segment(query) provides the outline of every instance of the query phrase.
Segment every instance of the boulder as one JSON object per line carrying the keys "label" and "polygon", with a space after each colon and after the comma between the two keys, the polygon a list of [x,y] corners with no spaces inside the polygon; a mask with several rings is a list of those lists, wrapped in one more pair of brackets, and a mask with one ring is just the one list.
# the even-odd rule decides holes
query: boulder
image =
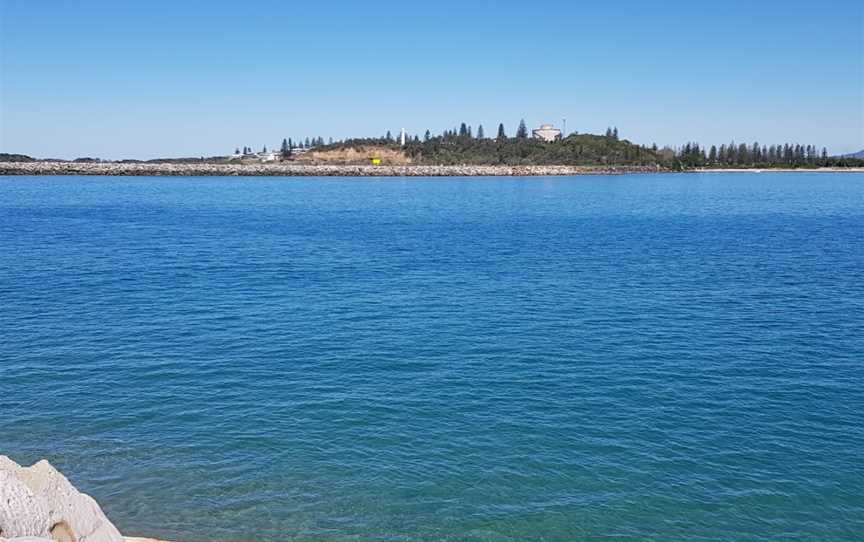
{"label": "boulder", "polygon": [[[29,489],[34,500],[36,509],[44,509],[47,514],[47,523],[42,526],[34,525],[32,532],[8,532],[4,530],[0,536],[31,536],[42,537],[47,533],[49,538],[58,542],[124,542],[122,535],[107,518],[95,500],[85,494],[78,492],[70,482],[47,461],[43,460],[30,467],[22,467],[5,456],[0,456],[0,473],[6,473],[6,479],[16,478],[21,484],[9,483],[10,488],[18,487],[22,484]],[[0,519],[8,506],[11,514],[11,506],[0,500]]]}
{"label": "boulder", "polygon": [[11,538],[30,536],[48,537],[49,517],[47,508],[43,502],[37,499],[30,488],[12,473],[5,470],[0,470],[0,537]]}

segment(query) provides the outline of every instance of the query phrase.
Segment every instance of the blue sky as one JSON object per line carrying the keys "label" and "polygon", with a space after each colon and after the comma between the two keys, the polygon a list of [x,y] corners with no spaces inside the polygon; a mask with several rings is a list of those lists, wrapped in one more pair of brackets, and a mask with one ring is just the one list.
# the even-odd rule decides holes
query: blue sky
{"label": "blue sky", "polygon": [[861,1],[589,2],[565,1],[301,2],[148,1],[144,2],[0,0],[0,152],[17,152],[43,157],[99,156],[104,158],[213,155],[231,153],[236,146],[277,145],[283,137],[379,135],[405,127],[410,133],[439,132],[464,122],[493,132],[501,121],[512,135],[521,117],[530,125],[567,119],[567,129],[601,134],[610,125],[618,126],[621,136],[643,144],[678,145],[692,139],[707,144],[740,141],[813,143],[838,153],[864,149],[864,9]]}

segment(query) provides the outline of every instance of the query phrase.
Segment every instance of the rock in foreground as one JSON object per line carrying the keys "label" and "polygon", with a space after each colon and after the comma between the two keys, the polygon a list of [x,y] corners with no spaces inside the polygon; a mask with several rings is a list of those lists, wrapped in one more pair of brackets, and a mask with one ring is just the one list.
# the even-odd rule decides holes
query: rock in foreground
{"label": "rock in foreground", "polygon": [[124,538],[115,526],[110,522],[94,499],[80,492],[58,471],[46,461],[42,460],[30,467],[22,467],[7,457],[0,455],[0,541],[11,540],[17,542],[41,540],[52,540],[60,542],[124,542]]}

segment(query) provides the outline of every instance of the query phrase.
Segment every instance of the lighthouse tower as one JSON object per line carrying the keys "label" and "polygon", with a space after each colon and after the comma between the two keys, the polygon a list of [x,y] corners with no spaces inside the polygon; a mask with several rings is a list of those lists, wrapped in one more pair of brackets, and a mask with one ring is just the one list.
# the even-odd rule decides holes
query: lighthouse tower
{"label": "lighthouse tower", "polygon": [[406,143],[406,133],[404,128],[401,129],[400,140],[400,145],[404,147]]}

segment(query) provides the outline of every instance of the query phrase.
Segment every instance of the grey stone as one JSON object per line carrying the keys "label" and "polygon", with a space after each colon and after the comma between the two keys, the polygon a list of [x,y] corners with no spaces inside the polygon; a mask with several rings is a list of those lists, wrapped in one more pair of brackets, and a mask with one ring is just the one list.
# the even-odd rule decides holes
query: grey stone
{"label": "grey stone", "polygon": [[89,163],[36,161],[32,162],[0,162],[0,175],[115,175],[192,176],[334,176],[367,177],[419,176],[428,177],[453,176],[532,176],[642,173],[661,171],[659,166],[592,166],[534,165],[517,166],[499,165],[396,165],[300,164],[288,162],[261,164],[218,164],[210,163],[188,164],[154,163]]}

